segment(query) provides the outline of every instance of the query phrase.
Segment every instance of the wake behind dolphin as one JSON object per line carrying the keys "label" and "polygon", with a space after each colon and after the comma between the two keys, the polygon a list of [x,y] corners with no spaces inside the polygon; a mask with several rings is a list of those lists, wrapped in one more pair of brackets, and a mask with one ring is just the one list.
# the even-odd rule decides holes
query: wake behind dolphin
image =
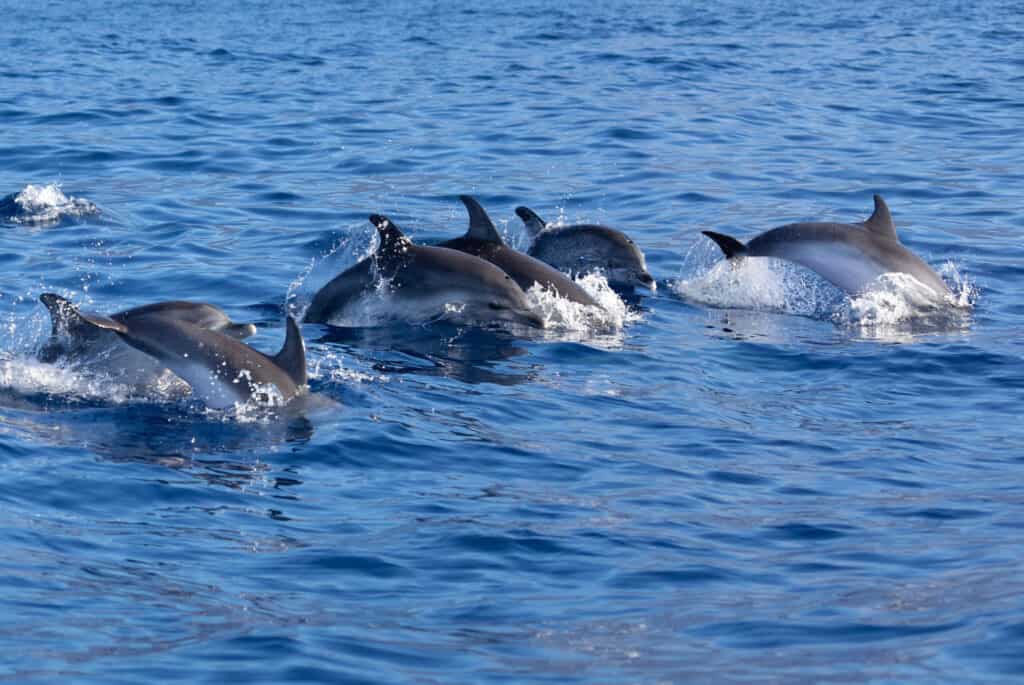
{"label": "wake behind dolphin", "polygon": [[814,222],[788,224],[758,235],[745,244],[729,236],[710,231],[702,232],[717,243],[728,260],[749,257],[773,257],[793,262],[810,269],[851,295],[861,294],[884,274],[908,274],[940,296],[952,300],[953,296],[948,286],[927,264],[900,243],[888,206],[879,195],[874,195],[874,213],[861,224],[849,224]]}

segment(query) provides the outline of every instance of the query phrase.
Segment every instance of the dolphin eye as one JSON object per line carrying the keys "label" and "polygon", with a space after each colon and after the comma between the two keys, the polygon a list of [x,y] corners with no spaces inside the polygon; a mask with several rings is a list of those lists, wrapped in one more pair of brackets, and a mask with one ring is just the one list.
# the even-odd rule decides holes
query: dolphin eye
{"label": "dolphin eye", "polygon": [[508,307],[499,303],[493,302],[489,302],[488,305],[490,309],[498,311],[504,310],[508,309]]}

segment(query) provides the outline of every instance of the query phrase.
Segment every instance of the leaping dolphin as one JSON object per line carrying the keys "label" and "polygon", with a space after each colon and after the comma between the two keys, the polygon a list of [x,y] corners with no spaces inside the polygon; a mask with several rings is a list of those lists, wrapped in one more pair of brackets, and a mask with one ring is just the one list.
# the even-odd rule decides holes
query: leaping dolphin
{"label": "leaping dolphin", "polygon": [[537,284],[555,291],[559,296],[584,305],[598,306],[596,301],[575,282],[556,269],[542,261],[506,245],[483,207],[471,196],[461,195],[460,199],[466,207],[469,214],[469,227],[465,235],[440,243],[439,247],[449,248],[480,257],[503,269],[525,291]]}
{"label": "leaping dolphin", "polygon": [[283,404],[305,392],[307,379],[304,344],[296,322],[289,316],[286,323],[286,339],[280,352],[272,357],[263,354],[225,333],[201,327],[187,317],[175,317],[151,313],[115,318],[80,312],[69,302],[49,293],[46,298],[56,303],[61,300],[62,316],[69,325],[84,330],[91,328],[114,333],[127,344],[152,358],[161,366],[169,369],[190,386],[194,395],[211,408],[229,408],[237,402],[259,401],[264,403]]}
{"label": "leaping dolphin", "polygon": [[383,300],[393,318],[424,322],[440,316],[477,323],[496,320],[542,328],[543,318],[531,311],[524,292],[509,275],[488,261],[453,249],[413,244],[387,216],[371,215],[370,220],[378,231],[380,242],[374,255],[358,263],[335,278],[317,292],[305,314],[304,321],[312,323],[327,323],[333,319],[358,316],[360,308],[366,305],[381,277],[386,288]]}
{"label": "leaping dolphin", "polygon": [[70,301],[53,293],[43,293],[40,298],[51,318],[52,327],[50,339],[42,346],[37,355],[40,362],[51,363],[66,360],[75,363],[83,363],[92,368],[100,366],[113,375],[122,376],[127,382],[140,387],[148,386],[166,371],[166,367],[153,358],[124,343],[112,330],[90,324],[89,320],[104,319],[115,322],[125,323],[147,317],[160,316],[184,321],[240,339],[253,335],[257,329],[251,323],[235,324],[222,309],[210,304],[184,301],[166,301],[134,308],[106,316],[91,312],[80,313]]}
{"label": "leaping dolphin", "polygon": [[596,271],[603,273],[611,287],[631,292],[636,286],[652,290],[656,289],[656,283],[648,271],[644,255],[632,239],[620,231],[603,225],[585,224],[565,226],[549,226],[531,209],[521,206],[514,209],[533,237],[533,241],[527,253],[563,272],[575,275]]}
{"label": "leaping dolphin", "polygon": [[773,257],[793,262],[810,269],[851,295],[859,294],[884,273],[905,273],[932,289],[939,296],[952,296],[948,287],[928,265],[900,243],[889,209],[880,195],[874,195],[874,212],[865,222],[857,224],[848,224],[817,222],[788,224],[765,232],[751,239],[746,245],[729,236],[710,231],[702,232],[716,242],[728,259],[747,257]]}

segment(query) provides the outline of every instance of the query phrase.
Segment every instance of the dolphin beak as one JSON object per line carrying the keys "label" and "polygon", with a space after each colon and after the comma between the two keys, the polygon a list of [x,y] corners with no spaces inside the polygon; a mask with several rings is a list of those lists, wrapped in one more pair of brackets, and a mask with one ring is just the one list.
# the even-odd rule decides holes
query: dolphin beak
{"label": "dolphin beak", "polygon": [[517,312],[524,322],[525,323],[536,328],[543,329],[545,328],[545,321],[541,316],[532,311],[526,310],[521,310]]}
{"label": "dolphin beak", "polygon": [[638,283],[641,287],[645,288],[651,292],[656,292],[657,288],[657,284],[655,280],[648,272],[644,271],[637,278]]}

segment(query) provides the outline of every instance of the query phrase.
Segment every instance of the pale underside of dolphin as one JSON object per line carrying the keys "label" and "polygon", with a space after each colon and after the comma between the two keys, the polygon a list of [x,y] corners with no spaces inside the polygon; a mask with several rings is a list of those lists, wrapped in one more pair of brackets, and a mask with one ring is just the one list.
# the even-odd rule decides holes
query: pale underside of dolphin
{"label": "pale underside of dolphin", "polygon": [[882,274],[893,273],[908,274],[940,296],[952,296],[949,288],[930,266],[900,243],[889,209],[881,196],[874,195],[874,213],[864,223],[848,224],[818,222],[796,223],[772,229],[755,237],[745,244],[729,236],[709,231],[702,232],[718,244],[728,259],[748,257],[772,257],[792,262],[810,269],[853,296],[866,291]]}
{"label": "pale underside of dolphin", "polygon": [[371,304],[383,304],[390,319],[420,322],[438,318],[447,318],[475,323],[503,321],[526,326],[543,327],[543,320],[531,310],[524,292],[509,275],[493,264],[476,256],[448,248],[418,245],[409,240],[393,222],[379,214],[369,218],[377,229],[380,240],[374,255],[354,265],[330,281],[317,292],[304,316],[306,323],[324,323],[349,318],[359,319],[361,311]]}
{"label": "pale underside of dolphin", "polygon": [[213,408],[226,408],[240,402],[254,401],[282,405],[305,392],[307,379],[304,344],[296,322],[289,316],[286,322],[286,337],[283,347],[277,355],[267,356],[227,334],[197,325],[194,318],[182,318],[150,312],[133,316],[108,317],[79,312],[66,299],[62,305],[62,317],[74,327],[86,331],[91,328],[97,333],[108,332],[115,334],[126,344],[152,358],[159,365],[170,370],[189,385],[194,396]]}
{"label": "pale underside of dolphin", "polygon": [[515,211],[534,239],[527,253],[561,271],[575,276],[595,271],[602,273],[613,287],[627,290],[638,287],[654,290],[657,284],[648,272],[644,255],[634,241],[621,231],[603,225],[583,224],[564,226],[549,225],[532,210],[521,205]]}
{"label": "pale underside of dolphin", "polygon": [[449,248],[480,257],[494,264],[510,275],[524,291],[536,285],[554,291],[558,296],[580,304],[597,306],[597,302],[580,286],[561,272],[541,260],[519,251],[505,244],[487,213],[475,199],[464,194],[460,198],[469,212],[469,227],[465,235],[440,243],[439,247]]}

